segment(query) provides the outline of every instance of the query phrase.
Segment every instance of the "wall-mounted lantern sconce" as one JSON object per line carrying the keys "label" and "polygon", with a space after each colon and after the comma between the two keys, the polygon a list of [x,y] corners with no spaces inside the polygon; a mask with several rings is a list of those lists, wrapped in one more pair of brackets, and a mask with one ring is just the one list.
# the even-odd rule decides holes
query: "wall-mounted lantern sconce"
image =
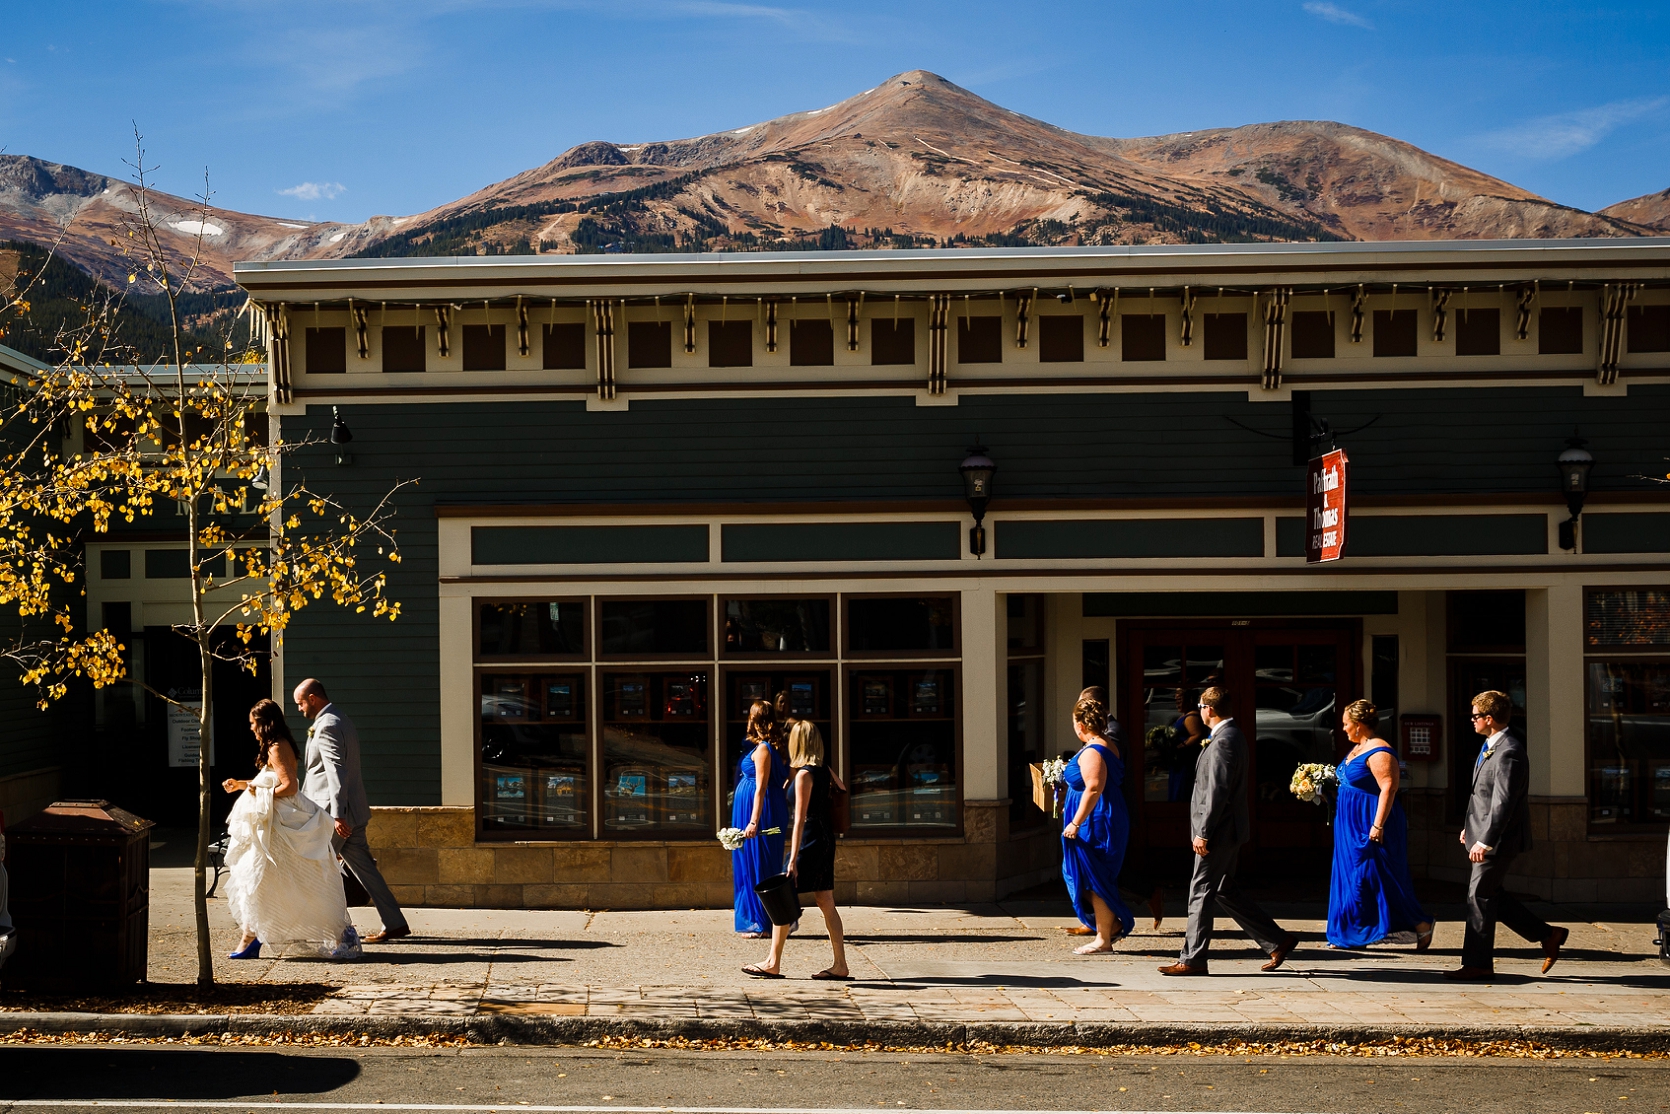
{"label": "wall-mounted lantern sconce", "polygon": [[333,422],[330,434],[330,443],[336,447],[336,464],[340,466],[350,465],[353,461],[353,454],[344,447],[353,441],[353,436],[338,407],[333,406]]}
{"label": "wall-mounted lantern sconce", "polygon": [[1574,435],[1566,441],[1567,447],[1557,458],[1557,467],[1561,476],[1562,489],[1570,515],[1568,520],[1559,525],[1559,543],[1562,549],[1575,551],[1577,547],[1576,526],[1589,489],[1590,474],[1594,464],[1594,458],[1586,449],[1586,440]]}
{"label": "wall-mounted lantern sconce", "polygon": [[970,552],[978,558],[986,552],[986,534],[983,525],[983,518],[992,494],[993,480],[997,466],[986,454],[988,450],[982,445],[977,444],[968,450],[969,455],[964,459],[959,468],[964,481],[966,497],[976,522],[969,534]]}

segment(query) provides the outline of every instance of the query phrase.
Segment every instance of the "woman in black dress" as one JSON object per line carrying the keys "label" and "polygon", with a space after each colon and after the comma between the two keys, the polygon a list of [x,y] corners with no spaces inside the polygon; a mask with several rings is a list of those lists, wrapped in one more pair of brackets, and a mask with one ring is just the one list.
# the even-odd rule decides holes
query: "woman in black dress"
{"label": "woman in black dress", "polygon": [[[840,784],[825,764],[825,747],[817,726],[809,721],[797,721],[789,734],[789,760],[795,772],[788,786],[794,822],[789,844],[787,872],[795,878],[797,893],[812,893],[825,920],[833,951],[833,963],[827,968],[811,976],[816,981],[851,981],[845,956],[843,926],[833,898],[835,851],[835,832],[831,812],[831,786]],[[792,926],[774,925],[769,960],[743,968],[744,973],[761,978],[781,978],[781,959]]]}

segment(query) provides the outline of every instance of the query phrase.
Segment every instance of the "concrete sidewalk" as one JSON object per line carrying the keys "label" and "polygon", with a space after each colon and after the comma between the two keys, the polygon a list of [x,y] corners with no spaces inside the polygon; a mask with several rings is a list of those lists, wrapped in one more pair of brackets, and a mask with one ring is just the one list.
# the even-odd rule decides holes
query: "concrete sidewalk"
{"label": "concrete sidewalk", "polygon": [[[765,957],[765,942],[736,937],[729,910],[626,912],[412,909],[413,938],[367,949],[363,961],[226,960],[239,935],[219,899],[212,903],[219,980],[265,984],[326,983],[340,987],[312,1008],[318,1018],[481,1018],[517,1015],[643,1022],[782,1023],[817,1021],[880,1027],[986,1023],[1115,1024],[1280,1030],[1470,1031],[1624,1029],[1670,1032],[1670,969],[1657,962],[1652,923],[1574,919],[1583,909],[1548,907],[1544,914],[1572,929],[1566,955],[1548,977],[1540,976],[1540,952],[1505,931],[1495,982],[1453,985],[1440,972],[1459,965],[1460,923],[1441,905],[1435,946],[1422,956],[1399,944],[1346,952],[1326,946],[1319,907],[1271,905],[1271,911],[1303,941],[1281,972],[1261,973],[1262,955],[1225,920],[1208,979],[1164,979],[1155,968],[1176,956],[1184,921],[1171,915],[1157,932],[1146,917],[1112,955],[1073,956],[1065,902],[1017,902],[971,908],[855,908],[843,910],[853,983],[812,981],[831,956],[820,913],[810,908],[785,957],[785,981],[750,979],[739,968]],[[190,982],[195,976],[189,869],[154,869],[150,975],[152,982]],[[376,927],[375,910],[353,910],[362,931]]]}

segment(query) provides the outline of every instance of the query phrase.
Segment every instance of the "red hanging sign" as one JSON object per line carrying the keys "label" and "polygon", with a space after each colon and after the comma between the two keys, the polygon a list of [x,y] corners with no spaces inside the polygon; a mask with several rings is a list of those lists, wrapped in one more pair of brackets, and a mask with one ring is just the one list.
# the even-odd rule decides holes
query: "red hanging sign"
{"label": "red hanging sign", "polygon": [[1348,460],[1344,449],[1335,449],[1309,461],[1307,479],[1307,535],[1306,562],[1321,562],[1337,560],[1343,556],[1346,542],[1348,473]]}

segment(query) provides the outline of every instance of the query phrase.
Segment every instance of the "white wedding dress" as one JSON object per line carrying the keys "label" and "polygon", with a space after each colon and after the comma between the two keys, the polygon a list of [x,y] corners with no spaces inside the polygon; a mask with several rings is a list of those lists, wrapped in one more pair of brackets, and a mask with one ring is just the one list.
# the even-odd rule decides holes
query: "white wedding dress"
{"label": "white wedding dress", "polygon": [[362,953],[358,937],[347,912],[341,875],[332,841],[334,825],[330,814],[299,792],[284,798],[275,797],[276,772],[264,768],[234,803],[228,821],[230,840],[225,858],[229,871],[226,887],[228,909],[245,931],[253,933],[267,950],[281,956],[317,956],[355,959]]}

